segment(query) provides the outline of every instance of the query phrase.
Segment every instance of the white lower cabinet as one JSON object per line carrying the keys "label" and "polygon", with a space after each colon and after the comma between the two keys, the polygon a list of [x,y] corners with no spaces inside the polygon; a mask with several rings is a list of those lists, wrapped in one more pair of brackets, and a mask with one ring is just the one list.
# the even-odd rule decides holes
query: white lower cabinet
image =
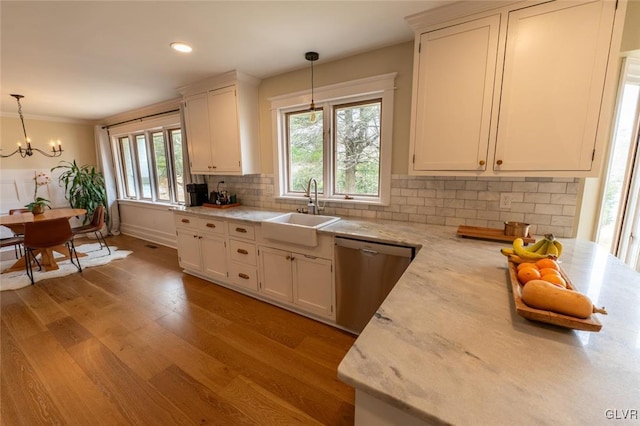
{"label": "white lower cabinet", "polygon": [[259,227],[251,223],[200,217],[182,213],[175,213],[175,219],[179,264],[185,271],[267,301],[277,302],[281,306],[323,320],[335,320],[335,289],[333,273],[333,237],[322,236],[317,247],[313,249],[300,248],[296,251],[288,250],[289,246],[284,244],[268,247],[260,246],[261,238]]}
{"label": "white lower cabinet", "polygon": [[245,290],[249,290],[253,292],[258,291],[258,275],[256,255],[255,232],[255,226],[251,224],[236,222],[227,222],[229,238],[228,262],[229,270],[229,280],[232,284]]}
{"label": "white lower cabinet", "polygon": [[201,240],[201,246],[203,266],[203,271],[206,275],[218,280],[227,280],[227,266],[226,243],[224,238],[210,236],[204,235]]}
{"label": "white lower cabinet", "polygon": [[200,244],[198,240],[198,236],[196,232],[192,230],[177,229],[177,238],[178,258],[180,267],[186,269],[198,271],[202,272],[202,264]]}
{"label": "white lower cabinet", "polygon": [[199,233],[193,230],[187,229],[177,229],[177,241],[179,257],[179,263],[182,268],[195,271],[200,272],[214,279],[227,281],[227,272],[226,243],[224,238]]}
{"label": "white lower cabinet", "polygon": [[293,264],[293,303],[306,311],[325,317],[334,318],[333,299],[333,276],[332,261],[307,255],[296,255]]}
{"label": "white lower cabinet", "polygon": [[259,251],[261,277],[259,291],[271,298],[291,303],[293,300],[292,279],[293,275],[292,270],[292,256],[291,252],[271,248],[261,247]]}
{"label": "white lower cabinet", "polygon": [[331,260],[319,258],[315,256],[266,247],[260,247],[259,251],[260,275],[259,291],[266,297],[294,305],[302,310],[327,318],[334,318],[333,299],[333,276]]}

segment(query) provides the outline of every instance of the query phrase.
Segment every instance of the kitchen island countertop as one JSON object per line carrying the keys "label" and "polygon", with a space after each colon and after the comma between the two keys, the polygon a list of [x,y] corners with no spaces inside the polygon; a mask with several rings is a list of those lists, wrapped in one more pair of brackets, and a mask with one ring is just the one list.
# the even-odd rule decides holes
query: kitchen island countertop
{"label": "kitchen island countertop", "polygon": [[[605,306],[610,315],[597,317],[603,324],[601,332],[576,331],[526,320],[515,313],[506,260],[498,251],[506,244],[456,237],[456,228],[389,221],[352,220],[347,218],[321,229],[322,233],[423,247],[409,267],[358,338],[338,368],[339,378],[362,392],[426,423],[443,424],[542,424],[565,425],[606,424],[614,420],[625,420],[629,424],[640,424],[640,275],[594,243],[571,239],[562,239],[566,249],[561,258],[563,268],[575,286],[598,306]],[[257,222],[283,213],[244,208],[232,212],[190,207],[189,212]]]}

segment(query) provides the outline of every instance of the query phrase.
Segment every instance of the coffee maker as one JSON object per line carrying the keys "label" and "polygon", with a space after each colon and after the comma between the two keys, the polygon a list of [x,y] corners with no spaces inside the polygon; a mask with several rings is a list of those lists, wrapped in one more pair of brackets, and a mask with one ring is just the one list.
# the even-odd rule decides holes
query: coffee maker
{"label": "coffee maker", "polygon": [[208,202],[208,187],[206,183],[192,183],[186,185],[186,189],[189,196],[189,206],[201,206],[203,203]]}

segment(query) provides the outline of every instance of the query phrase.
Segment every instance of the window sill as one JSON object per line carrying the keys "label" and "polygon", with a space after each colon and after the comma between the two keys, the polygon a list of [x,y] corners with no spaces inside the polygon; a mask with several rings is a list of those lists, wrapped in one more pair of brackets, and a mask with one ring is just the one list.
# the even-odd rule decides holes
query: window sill
{"label": "window sill", "polygon": [[[358,205],[388,206],[390,203],[385,201],[381,199],[370,199],[370,200],[358,198],[349,199],[339,198],[320,198],[319,196],[318,202],[322,208],[326,204]],[[308,197],[304,196],[295,196],[283,195],[274,197],[275,201],[297,201],[304,202],[306,206],[308,202]]]}
{"label": "window sill", "polygon": [[183,204],[174,204],[166,202],[155,202],[143,200],[121,199],[117,199],[118,204],[135,206],[139,207],[143,207],[158,210],[165,210],[181,206]]}

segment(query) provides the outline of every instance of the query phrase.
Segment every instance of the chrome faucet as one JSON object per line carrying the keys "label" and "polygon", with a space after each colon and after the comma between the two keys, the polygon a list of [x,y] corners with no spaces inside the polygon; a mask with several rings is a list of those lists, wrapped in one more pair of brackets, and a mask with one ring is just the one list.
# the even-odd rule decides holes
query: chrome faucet
{"label": "chrome faucet", "polygon": [[306,192],[305,192],[307,197],[311,200],[311,185],[313,182],[314,188],[314,193],[313,204],[315,208],[314,208],[312,212],[311,210],[307,213],[312,214],[319,214],[320,210],[321,210],[318,204],[318,197],[317,182],[315,178],[310,178],[307,185]]}

